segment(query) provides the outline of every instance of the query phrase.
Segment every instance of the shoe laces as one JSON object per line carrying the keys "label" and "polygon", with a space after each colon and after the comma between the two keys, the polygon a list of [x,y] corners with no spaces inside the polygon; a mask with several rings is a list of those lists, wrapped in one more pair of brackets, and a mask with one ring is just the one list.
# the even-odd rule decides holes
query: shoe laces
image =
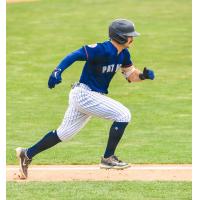
{"label": "shoe laces", "polygon": [[123,161],[119,160],[117,156],[113,155],[112,158],[116,161],[120,163]]}

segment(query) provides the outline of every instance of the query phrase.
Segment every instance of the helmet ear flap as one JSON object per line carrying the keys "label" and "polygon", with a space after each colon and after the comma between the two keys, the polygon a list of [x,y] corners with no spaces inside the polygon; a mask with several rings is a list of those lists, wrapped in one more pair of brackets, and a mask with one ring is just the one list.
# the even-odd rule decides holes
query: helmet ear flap
{"label": "helmet ear flap", "polygon": [[112,30],[112,28],[110,28],[109,33],[110,40],[111,39],[115,41],[120,44],[124,44],[128,41],[128,37],[122,34],[119,34],[116,30]]}

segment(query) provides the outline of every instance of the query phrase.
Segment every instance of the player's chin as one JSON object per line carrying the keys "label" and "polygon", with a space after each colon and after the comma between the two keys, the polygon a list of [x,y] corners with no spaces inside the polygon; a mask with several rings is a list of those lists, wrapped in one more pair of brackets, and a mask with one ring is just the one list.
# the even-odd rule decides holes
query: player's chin
{"label": "player's chin", "polygon": [[128,42],[124,44],[125,48],[128,48],[132,46],[133,44],[131,40],[130,42]]}
{"label": "player's chin", "polygon": [[129,48],[133,45],[132,44],[129,44],[125,45],[125,48]]}

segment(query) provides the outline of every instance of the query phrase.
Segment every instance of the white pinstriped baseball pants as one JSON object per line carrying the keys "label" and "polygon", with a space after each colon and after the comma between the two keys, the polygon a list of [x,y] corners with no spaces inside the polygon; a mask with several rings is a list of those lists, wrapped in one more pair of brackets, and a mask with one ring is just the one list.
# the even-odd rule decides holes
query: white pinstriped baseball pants
{"label": "white pinstriped baseball pants", "polygon": [[68,140],[81,130],[84,126],[90,119],[93,116],[102,118],[107,119],[118,122],[129,122],[131,119],[131,114],[129,110],[119,102],[112,99],[102,94],[90,90],[89,87],[81,83],[80,85],[75,87],[70,91],[69,98],[69,105],[67,110],[65,113],[64,118],[61,124],[58,128],[57,133],[61,141],[66,141]]}

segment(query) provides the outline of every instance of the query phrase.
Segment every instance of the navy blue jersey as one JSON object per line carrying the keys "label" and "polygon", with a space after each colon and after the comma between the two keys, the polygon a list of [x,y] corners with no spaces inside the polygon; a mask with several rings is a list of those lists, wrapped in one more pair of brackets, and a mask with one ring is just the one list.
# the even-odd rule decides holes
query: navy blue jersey
{"label": "navy blue jersey", "polygon": [[85,84],[89,86],[92,90],[103,93],[108,93],[108,89],[110,82],[118,69],[121,67],[130,67],[132,64],[130,57],[130,55],[127,49],[125,49],[121,52],[118,55],[117,50],[117,48],[109,41],[107,41],[103,43],[99,43],[92,45],[88,45],[83,47],[85,51],[87,59],[86,63],[85,64],[80,78],[80,82]]}
{"label": "navy blue jersey", "polygon": [[122,67],[124,68],[129,67],[133,64],[132,63],[128,49],[124,49],[118,54],[117,48],[109,41],[106,41],[106,42],[94,44],[95,45],[88,45],[84,46],[80,49],[71,53],[62,61],[58,67],[63,68],[65,69],[75,61],[78,60],[86,61],[83,69],[82,72],[79,82],[87,85],[94,91],[107,94],[109,85],[113,77],[119,68]]}

